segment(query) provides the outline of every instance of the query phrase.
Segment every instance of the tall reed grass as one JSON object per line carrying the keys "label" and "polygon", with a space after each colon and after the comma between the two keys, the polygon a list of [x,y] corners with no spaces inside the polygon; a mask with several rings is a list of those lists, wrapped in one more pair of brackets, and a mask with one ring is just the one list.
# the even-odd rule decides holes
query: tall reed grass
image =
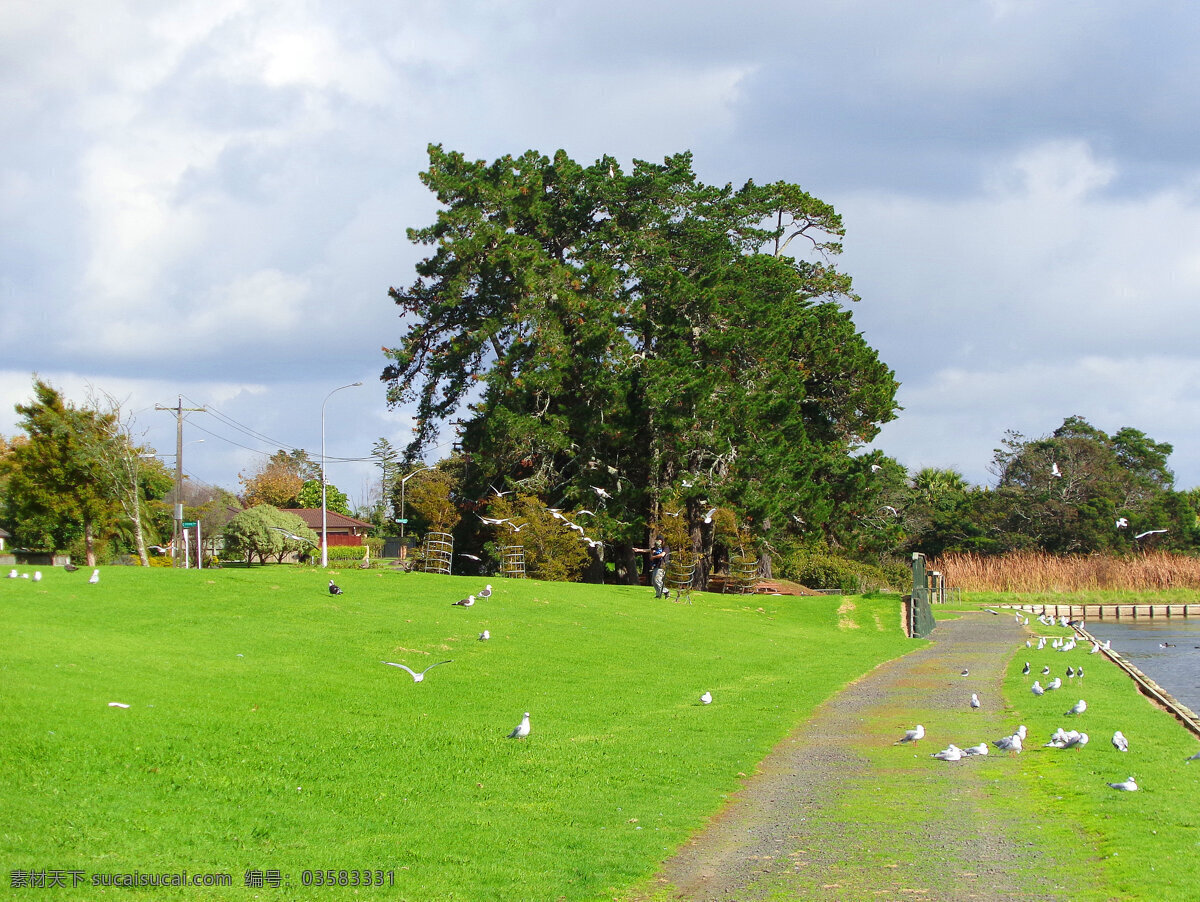
{"label": "tall reed grass", "polygon": [[1151,591],[1177,589],[1200,589],[1200,558],[1159,552],[1125,557],[1094,555],[1059,556],[1038,552],[1021,552],[995,556],[960,553],[947,554],[930,565],[944,573],[947,585],[971,592],[1064,593],[1098,590]]}

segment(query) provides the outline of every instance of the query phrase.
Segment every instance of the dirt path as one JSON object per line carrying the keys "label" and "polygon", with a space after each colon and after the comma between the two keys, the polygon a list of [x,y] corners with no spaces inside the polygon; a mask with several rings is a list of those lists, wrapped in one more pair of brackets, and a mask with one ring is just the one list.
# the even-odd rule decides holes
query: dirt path
{"label": "dirt path", "polygon": [[[991,754],[988,759],[946,763],[928,757],[952,742],[963,748],[1014,730],[1000,700],[1004,669],[1026,633],[1010,616],[979,613],[939,624],[931,645],[876,669],[818,708],[813,718],[778,746],[720,815],[661,869],[656,894],[689,900],[818,899],[1019,900],[1060,898],[1037,874],[1053,873],[1052,853],[1037,843],[1037,816],[1030,812],[1017,823],[998,823],[988,797],[1002,791],[1017,762]],[[927,739],[913,745],[895,746],[894,741],[917,722],[926,726]],[[980,695],[981,709],[970,709],[970,694]],[[904,781],[905,793],[894,792],[896,781]]]}

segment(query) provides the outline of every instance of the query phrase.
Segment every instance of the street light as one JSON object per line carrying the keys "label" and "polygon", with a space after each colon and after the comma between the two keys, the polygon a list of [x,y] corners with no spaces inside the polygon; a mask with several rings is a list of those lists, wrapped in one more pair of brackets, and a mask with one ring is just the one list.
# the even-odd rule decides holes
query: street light
{"label": "street light", "polygon": [[401,499],[400,538],[404,539],[406,521],[405,516],[405,485],[408,479],[422,472],[434,469],[434,467],[426,466],[414,471],[405,476],[401,480]]}
{"label": "street light", "polygon": [[327,510],[326,506],[325,447],[325,405],[333,394],[347,388],[361,386],[363,382],[359,381],[351,384],[341,386],[331,391],[325,398],[321,407],[321,547],[321,568],[327,568]]}

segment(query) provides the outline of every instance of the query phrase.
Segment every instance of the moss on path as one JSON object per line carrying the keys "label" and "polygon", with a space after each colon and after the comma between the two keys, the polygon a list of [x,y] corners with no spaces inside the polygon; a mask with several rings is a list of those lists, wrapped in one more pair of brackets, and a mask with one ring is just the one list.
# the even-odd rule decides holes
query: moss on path
{"label": "moss on path", "polygon": [[[727,900],[853,899],[1020,900],[1065,898],[1045,877],[1056,872],[1055,850],[1066,839],[1063,824],[1031,809],[1016,787],[1017,760],[993,752],[986,758],[947,763],[929,757],[952,742],[963,748],[1012,732],[1016,727],[1001,698],[1005,667],[1027,635],[1011,617],[979,613],[939,624],[928,646],[877,668],[819,707],[812,718],[777,747],[726,809],[664,865],[650,894],[654,899]],[[926,740],[910,746],[893,743],[917,722],[926,726]],[[968,703],[975,692],[983,704],[975,711]]]}

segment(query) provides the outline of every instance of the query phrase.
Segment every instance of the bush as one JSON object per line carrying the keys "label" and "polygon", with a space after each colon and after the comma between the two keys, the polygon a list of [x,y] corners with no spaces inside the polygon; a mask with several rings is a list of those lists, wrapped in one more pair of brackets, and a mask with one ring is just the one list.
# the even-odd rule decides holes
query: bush
{"label": "bush", "polygon": [[783,578],[797,582],[810,588],[836,590],[846,594],[859,594],[875,590],[898,590],[903,588],[912,580],[905,567],[889,564],[886,568],[845,558],[827,551],[809,548],[796,550],[786,553],[780,562],[779,570]]}
{"label": "bush", "polygon": [[[327,550],[327,560],[332,561],[361,561],[367,553],[367,548],[362,546],[348,546],[341,545],[337,546],[329,546]],[[372,548],[372,557],[376,551]],[[382,542],[380,539],[380,547],[382,547]]]}

